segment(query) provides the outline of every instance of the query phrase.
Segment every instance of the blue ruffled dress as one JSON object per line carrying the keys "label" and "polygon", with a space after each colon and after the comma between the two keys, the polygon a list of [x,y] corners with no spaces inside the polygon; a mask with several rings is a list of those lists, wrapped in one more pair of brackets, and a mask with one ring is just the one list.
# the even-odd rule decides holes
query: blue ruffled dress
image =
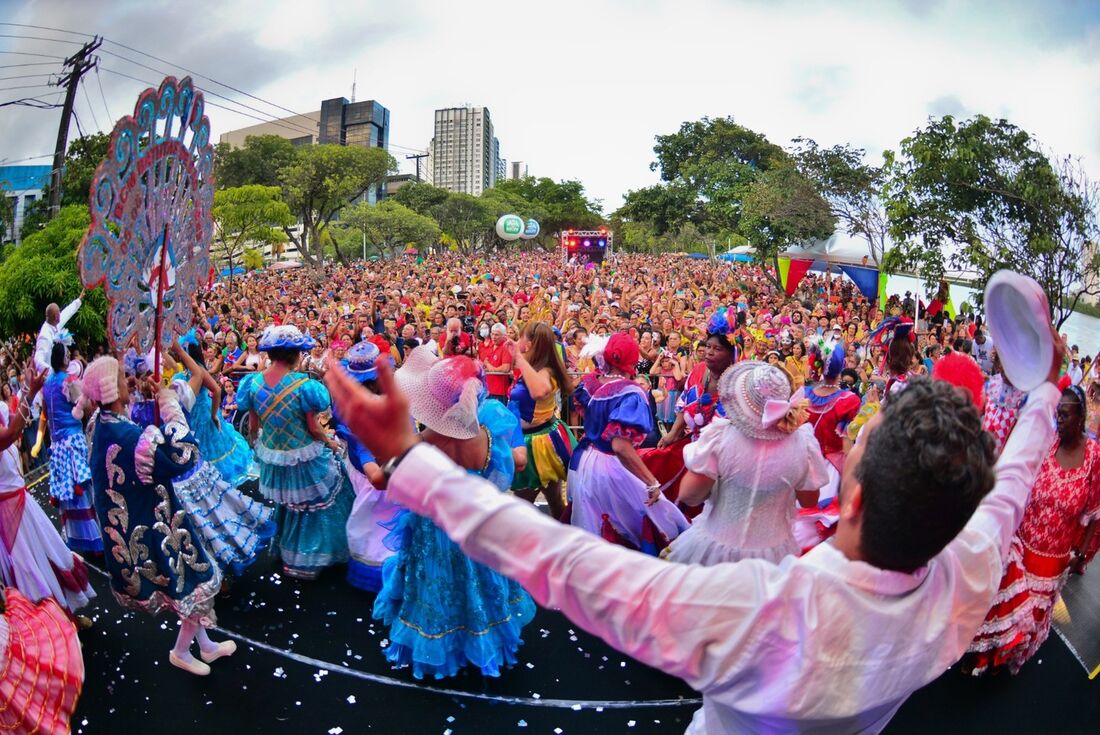
{"label": "blue ruffled dress", "polygon": [[[214,467],[206,459],[200,442],[198,459],[193,468],[175,479],[174,486],[177,496],[206,548],[221,570],[239,576],[258,559],[278,530],[274,517],[274,510],[253,499],[227,483]],[[176,378],[172,383],[190,424],[203,409],[209,421],[210,400],[208,396],[204,410],[192,391],[187,379]]]}
{"label": "blue ruffled dress", "polygon": [[50,436],[49,461],[49,475],[50,496],[58,503],[65,542],[71,550],[82,553],[101,553],[104,547],[92,502],[91,483],[91,470],[88,459],[89,449],[81,421],[72,416],[74,405],[68,395],[75,378],[64,373],[55,372],[48,377],[43,388],[43,404],[46,411]]}
{"label": "blue ruffled dress", "polygon": [[[439,679],[455,675],[467,664],[476,665],[485,676],[499,676],[501,667],[515,664],[523,627],[534,618],[535,603],[518,583],[468,558],[446,534],[426,518],[405,510],[395,519],[393,532],[386,540],[398,551],[383,564],[383,586],[375,603],[373,615],[390,626],[390,643],[383,653],[397,668],[412,666],[414,676],[419,679],[427,675]],[[509,490],[515,470],[512,454],[518,421],[499,401],[486,400],[479,411],[479,422],[488,430],[491,441],[489,462],[484,471],[469,471],[486,478],[504,492]]]}
{"label": "blue ruffled dress", "polygon": [[278,520],[280,531],[276,543],[287,575],[312,580],[323,568],[348,560],[346,525],[353,501],[353,492],[342,464],[337,462],[331,450],[309,433],[305,414],[323,411],[330,407],[329,393],[323,385],[301,373],[288,373],[275,386],[267,386],[262,373],[253,373],[242,379],[237,398],[240,411],[254,411],[260,420],[261,434],[254,451],[260,473],[259,488],[264,497],[279,505]]}
{"label": "blue ruffled dress", "polygon": [[[246,482],[253,460],[253,455],[246,439],[235,429],[230,421],[223,419],[216,426],[211,418],[212,402],[210,393],[206,387],[202,386],[195,397],[194,405],[189,412],[190,425],[203,457],[231,487],[237,488]],[[190,372],[184,371],[175,377],[176,380],[190,380]]]}

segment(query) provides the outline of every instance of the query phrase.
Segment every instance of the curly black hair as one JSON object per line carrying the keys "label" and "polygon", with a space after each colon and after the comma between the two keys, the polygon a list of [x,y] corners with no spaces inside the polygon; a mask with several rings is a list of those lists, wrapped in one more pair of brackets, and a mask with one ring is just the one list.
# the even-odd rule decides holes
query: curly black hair
{"label": "curly black hair", "polygon": [[883,569],[910,573],[928,562],[960,532],[995,482],[993,438],[982,428],[982,420],[967,393],[945,382],[921,377],[909,380],[906,389],[885,407],[883,422],[870,435],[854,476],[862,485],[861,555],[866,562]]}

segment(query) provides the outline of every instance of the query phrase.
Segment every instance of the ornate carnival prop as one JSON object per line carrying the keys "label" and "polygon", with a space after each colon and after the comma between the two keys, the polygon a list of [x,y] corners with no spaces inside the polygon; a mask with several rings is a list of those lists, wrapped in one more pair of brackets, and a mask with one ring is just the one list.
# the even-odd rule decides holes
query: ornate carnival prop
{"label": "ornate carnival prop", "polygon": [[91,223],[77,254],[82,283],[89,288],[103,284],[109,304],[107,332],[111,346],[118,351],[133,343],[142,355],[155,350],[154,375],[160,379],[160,352],[173,338],[189,329],[193,314],[192,294],[207,281],[209,270],[209,246],[212,232],[213,180],[213,148],[202,93],[194,89],[191,78],[166,77],[158,89],[146,89],[139,97],[133,115],[120,119],[114,128],[108,153],[93,177],[89,198]]}

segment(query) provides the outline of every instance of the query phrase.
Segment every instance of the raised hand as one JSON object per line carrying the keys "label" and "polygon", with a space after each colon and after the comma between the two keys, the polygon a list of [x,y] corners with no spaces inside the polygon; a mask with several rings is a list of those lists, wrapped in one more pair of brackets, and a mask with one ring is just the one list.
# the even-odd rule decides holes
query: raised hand
{"label": "raised hand", "polygon": [[378,374],[377,383],[382,395],[374,395],[350,378],[338,364],[329,364],[324,379],[335,406],[351,430],[373,454],[380,465],[401,454],[418,441],[412,428],[407,399],[396,386],[392,369],[387,361],[383,360],[378,362]]}

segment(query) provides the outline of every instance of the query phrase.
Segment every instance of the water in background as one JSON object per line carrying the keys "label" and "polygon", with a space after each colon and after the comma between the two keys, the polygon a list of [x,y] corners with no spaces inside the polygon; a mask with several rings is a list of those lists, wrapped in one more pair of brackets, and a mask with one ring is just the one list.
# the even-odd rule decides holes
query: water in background
{"label": "water in background", "polygon": [[[1068,318],[1059,331],[1068,335],[1069,345],[1078,345],[1082,354],[1095,356],[1100,350],[1100,319],[1079,313],[1074,311]],[[905,292],[924,293],[920,280],[904,276],[891,276],[888,281],[887,294],[903,296]],[[966,286],[950,285],[952,298],[956,307],[960,307],[964,301],[973,303],[971,297],[974,291]]]}

